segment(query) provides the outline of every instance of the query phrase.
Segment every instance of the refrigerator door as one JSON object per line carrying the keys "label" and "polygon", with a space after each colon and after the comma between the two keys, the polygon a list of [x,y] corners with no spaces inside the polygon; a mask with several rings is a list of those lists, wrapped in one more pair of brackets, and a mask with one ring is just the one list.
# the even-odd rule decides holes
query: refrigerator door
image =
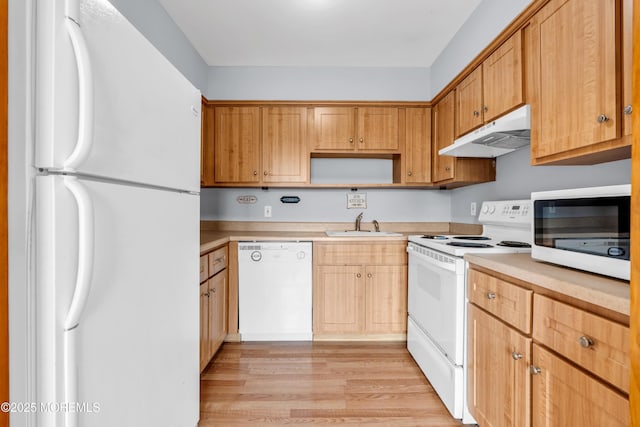
{"label": "refrigerator door", "polygon": [[[79,173],[192,191],[199,191],[200,119],[201,96],[199,91],[145,38],[107,0],[81,0],[78,18],[79,26],[65,16],[65,0],[37,0],[37,9],[36,107],[37,111],[35,161],[36,167],[47,169],[69,169]],[[78,134],[89,134],[86,158],[78,164],[65,163],[76,149]],[[78,45],[74,51],[72,40]]]}
{"label": "refrigerator door", "polygon": [[[195,195],[94,181],[76,180],[86,190],[93,206],[93,267],[90,275],[90,290],[77,327],[73,330],[77,340],[77,400],[72,403],[78,414],[77,425],[91,427],[136,426],[196,426],[199,414],[199,308],[198,304],[199,212],[199,196]],[[75,178],[56,176],[38,176],[36,180],[36,344],[36,393],[39,404],[49,405],[67,401],[65,393],[64,348],[64,324],[69,312],[78,268],[78,210],[75,200],[64,181]],[[68,410],[53,406],[38,413],[38,426],[62,425]]]}

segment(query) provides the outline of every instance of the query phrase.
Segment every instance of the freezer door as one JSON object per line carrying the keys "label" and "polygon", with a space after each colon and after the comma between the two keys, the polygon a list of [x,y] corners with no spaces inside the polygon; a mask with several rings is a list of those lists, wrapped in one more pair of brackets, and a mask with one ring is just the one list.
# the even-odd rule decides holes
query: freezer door
{"label": "freezer door", "polygon": [[[81,0],[79,27],[65,17],[64,0],[37,0],[36,117],[36,136],[35,159],[36,167],[50,169],[66,169],[65,161],[74,153],[80,128],[90,130],[90,141],[86,159],[70,168],[81,173],[191,191],[199,191],[200,119],[201,96],[199,91],[144,37],[107,0]],[[79,38],[86,41],[87,56],[74,54],[69,32],[74,25]],[[84,80],[94,92],[87,100],[88,89],[78,89]],[[78,103],[85,99],[88,106],[81,109],[86,114],[80,114]],[[76,60],[82,64],[84,79],[80,79]]]}
{"label": "freezer door", "polygon": [[[87,303],[77,328],[78,401],[79,425],[88,427],[141,426],[195,426],[199,418],[199,296],[198,292],[199,222],[199,196],[91,181],[77,181],[86,189],[94,208],[94,264]],[[36,392],[38,404],[51,405],[38,413],[38,426],[62,425],[66,410],[55,404],[65,403],[63,365],[63,324],[72,299],[77,272],[78,216],[75,199],[65,186],[63,176],[36,177],[36,280],[35,284],[36,306],[35,314],[36,336]]]}

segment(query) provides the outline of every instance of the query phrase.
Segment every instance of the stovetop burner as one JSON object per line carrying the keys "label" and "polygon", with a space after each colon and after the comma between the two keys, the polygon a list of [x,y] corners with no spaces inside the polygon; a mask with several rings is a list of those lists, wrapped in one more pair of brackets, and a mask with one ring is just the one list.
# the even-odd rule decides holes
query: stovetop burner
{"label": "stovetop burner", "polygon": [[469,235],[467,236],[456,236],[452,237],[455,239],[464,240],[474,240],[481,241],[490,240],[490,237],[484,236],[479,236]]}
{"label": "stovetop burner", "polygon": [[502,241],[496,244],[499,246],[509,247],[522,248],[529,248],[532,246],[529,244],[524,242],[514,241]]}
{"label": "stovetop burner", "polygon": [[475,248],[489,248],[493,247],[492,245],[483,243],[463,242],[448,242],[447,245],[460,247]]}
{"label": "stovetop burner", "polygon": [[447,236],[439,235],[423,235],[422,238],[434,240],[447,240],[448,238]]}

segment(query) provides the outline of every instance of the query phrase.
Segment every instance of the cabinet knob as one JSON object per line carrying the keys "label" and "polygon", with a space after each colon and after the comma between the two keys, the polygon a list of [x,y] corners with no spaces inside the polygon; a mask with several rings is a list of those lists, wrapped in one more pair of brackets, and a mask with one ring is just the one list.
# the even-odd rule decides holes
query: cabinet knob
{"label": "cabinet knob", "polygon": [[523,354],[513,351],[511,354],[512,358],[517,361],[523,358]]}
{"label": "cabinet knob", "polygon": [[210,291],[210,293],[216,293],[216,288],[212,288]]}
{"label": "cabinet knob", "polygon": [[354,139],[352,138],[350,138],[349,141],[352,145],[354,141]]}
{"label": "cabinet knob", "polygon": [[369,278],[373,277],[372,276],[372,273],[368,273],[367,276]]}
{"label": "cabinet knob", "polygon": [[361,278],[361,273],[357,273],[356,276],[357,278]]}
{"label": "cabinet knob", "polygon": [[593,346],[594,342],[593,341],[590,337],[584,336],[580,336],[582,337],[579,337],[578,341],[581,347],[585,348],[589,348]]}
{"label": "cabinet knob", "polygon": [[208,292],[207,291],[204,295],[204,296],[209,297],[210,297],[210,293]]}
{"label": "cabinet knob", "polygon": [[257,176],[257,171],[253,171],[253,175],[256,176]]}
{"label": "cabinet knob", "polygon": [[362,138],[359,138],[359,142],[362,143],[364,142],[364,138],[360,137]]}
{"label": "cabinet knob", "polygon": [[268,174],[268,172],[266,171],[264,171],[264,175],[267,176]]}
{"label": "cabinet knob", "polygon": [[631,115],[632,113],[632,105],[628,105],[624,107],[623,113],[626,115]]}
{"label": "cabinet knob", "polygon": [[602,114],[597,117],[597,122],[599,123],[603,123],[608,121],[609,119],[609,117],[603,114]]}
{"label": "cabinet knob", "polygon": [[408,176],[412,176],[412,172],[410,171],[408,171]]}
{"label": "cabinet knob", "polygon": [[539,368],[533,365],[531,365],[530,368],[530,373],[533,375],[537,375],[541,373],[542,372],[541,368]]}
{"label": "cabinet knob", "polygon": [[451,169],[451,167],[447,166],[445,167],[445,171],[450,171]]}
{"label": "cabinet knob", "polygon": [[475,110],[473,112],[474,117],[479,117],[480,113],[479,111]]}
{"label": "cabinet knob", "polygon": [[488,108],[485,104],[483,107],[483,112],[487,112],[488,110]]}
{"label": "cabinet knob", "polygon": [[488,292],[487,295],[486,293],[487,299],[492,300],[496,299],[497,296],[496,293],[492,292]]}

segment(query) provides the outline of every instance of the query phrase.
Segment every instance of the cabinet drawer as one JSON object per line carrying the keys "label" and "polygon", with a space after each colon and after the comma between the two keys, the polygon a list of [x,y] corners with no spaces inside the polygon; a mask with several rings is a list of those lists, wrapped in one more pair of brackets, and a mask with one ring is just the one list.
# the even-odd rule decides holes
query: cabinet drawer
{"label": "cabinet drawer", "polygon": [[383,265],[407,265],[406,242],[392,243],[359,243],[339,244],[323,243],[314,245],[314,260],[319,265],[360,265],[364,264]]}
{"label": "cabinet drawer", "polygon": [[228,249],[226,245],[208,254],[209,258],[208,263],[209,272],[209,276],[212,276],[219,272],[227,267]]}
{"label": "cabinet drawer", "polygon": [[630,337],[629,328],[585,311],[540,295],[534,295],[534,311],[533,338],[594,374],[604,379],[628,394],[630,373],[629,364],[629,353]]}
{"label": "cabinet drawer", "polygon": [[531,332],[532,297],[533,292],[481,272],[470,268],[468,276],[468,286],[469,300],[473,303],[498,317],[502,320],[528,334]]}
{"label": "cabinet drawer", "polygon": [[201,283],[205,281],[206,281],[209,276],[209,260],[208,253],[204,255],[200,256],[200,281]]}

